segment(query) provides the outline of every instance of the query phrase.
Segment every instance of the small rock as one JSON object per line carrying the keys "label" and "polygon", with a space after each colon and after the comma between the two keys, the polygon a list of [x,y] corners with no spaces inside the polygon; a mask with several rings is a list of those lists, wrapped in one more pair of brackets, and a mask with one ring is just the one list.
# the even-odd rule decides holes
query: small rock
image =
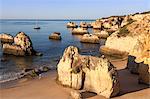
{"label": "small rock", "polygon": [[57,40],[61,40],[61,35],[60,34],[62,33],[56,32],[52,33],[49,37],[49,39]]}
{"label": "small rock", "polygon": [[71,93],[70,93],[72,98],[75,99],[82,99],[82,97],[79,91],[75,90],[72,90]]}

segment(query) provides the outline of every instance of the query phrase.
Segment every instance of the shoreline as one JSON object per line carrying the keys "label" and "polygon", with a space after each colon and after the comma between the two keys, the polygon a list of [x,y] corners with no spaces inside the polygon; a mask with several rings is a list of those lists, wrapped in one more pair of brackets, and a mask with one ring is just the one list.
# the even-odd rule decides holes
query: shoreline
{"label": "shoreline", "polygon": [[[22,79],[16,86],[9,88],[4,89],[0,89],[0,91],[2,99],[47,99],[51,97],[52,97],[55,99],[71,99],[70,93],[72,89],[58,85],[56,82],[57,72],[55,69],[44,74],[43,75],[41,79],[38,79],[38,77],[34,79],[28,80]],[[138,84],[138,75],[132,74],[126,69],[125,70],[127,60],[123,60],[123,61],[112,62],[112,64],[116,67],[118,71],[121,90],[118,96],[114,97],[111,98],[116,99],[127,99],[125,98],[131,99],[135,97],[135,96],[139,98],[137,99],[147,99],[150,97],[150,93],[149,95],[150,90],[149,86],[142,84]],[[100,98],[105,99],[104,97],[94,94],[84,93],[84,97],[86,98],[93,99],[98,99]]]}

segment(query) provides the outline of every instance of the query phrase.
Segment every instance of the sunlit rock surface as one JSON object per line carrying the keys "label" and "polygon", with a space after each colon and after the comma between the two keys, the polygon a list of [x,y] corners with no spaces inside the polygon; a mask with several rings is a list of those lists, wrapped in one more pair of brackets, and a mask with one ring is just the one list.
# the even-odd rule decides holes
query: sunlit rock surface
{"label": "sunlit rock surface", "polygon": [[118,76],[117,72],[113,66],[106,58],[102,57],[101,58],[90,56],[84,56],[79,54],[78,52],[78,48],[74,47],[75,46],[71,46],[67,48],[66,49],[60,61],[57,66],[58,76],[58,80],[62,85],[70,87],[76,89],[84,89],[88,91],[94,92],[100,95],[104,96],[108,98],[113,96],[119,93],[119,87]]}

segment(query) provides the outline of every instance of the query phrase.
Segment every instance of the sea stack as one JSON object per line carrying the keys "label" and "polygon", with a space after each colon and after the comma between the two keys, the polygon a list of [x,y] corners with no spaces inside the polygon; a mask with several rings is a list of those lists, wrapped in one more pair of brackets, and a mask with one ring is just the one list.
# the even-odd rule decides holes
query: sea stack
{"label": "sea stack", "polygon": [[79,54],[78,49],[79,48],[72,46],[68,46],[70,47],[66,48],[62,57],[57,66],[58,77],[57,79],[62,85],[70,87],[76,89],[84,89],[87,91],[94,92],[98,94],[99,95],[106,96],[104,97],[109,98],[118,94],[120,90],[119,86],[118,75],[118,74],[114,67],[106,58],[102,57],[101,58],[90,56],[84,56]]}
{"label": "sea stack", "polygon": [[10,54],[18,56],[32,55],[36,53],[35,52],[33,48],[32,43],[29,37],[30,36],[28,36],[23,32],[19,32],[14,38],[14,44],[3,44],[2,50],[3,48],[3,53],[8,54]]}

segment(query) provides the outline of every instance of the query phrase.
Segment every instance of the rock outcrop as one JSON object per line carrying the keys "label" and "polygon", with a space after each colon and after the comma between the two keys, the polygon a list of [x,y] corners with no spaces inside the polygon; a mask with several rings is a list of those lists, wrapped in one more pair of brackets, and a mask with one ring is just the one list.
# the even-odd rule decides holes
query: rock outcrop
{"label": "rock outcrop", "polygon": [[0,39],[2,43],[13,43],[13,36],[9,34],[5,33],[1,34],[0,35]]}
{"label": "rock outcrop", "polygon": [[61,34],[59,32],[56,32],[52,33],[49,37],[49,39],[60,40],[61,40]]}
{"label": "rock outcrop", "polygon": [[98,44],[99,43],[99,39],[98,36],[91,34],[84,34],[81,39],[80,42],[85,43],[93,43]]}
{"label": "rock outcrop", "polygon": [[130,68],[138,73],[139,73],[139,82],[146,83],[144,84],[149,84],[150,86],[150,33],[145,34],[147,33],[141,35],[143,35],[142,37],[138,39],[138,43],[136,44],[134,48],[130,53],[130,55],[134,56],[135,58],[135,60],[133,60],[137,63],[133,65],[132,66],[129,62],[128,67],[130,71]]}
{"label": "rock outcrop", "polygon": [[107,31],[103,30],[102,31],[94,33],[92,33],[100,38],[102,38],[106,39],[109,35],[109,33]]}
{"label": "rock outcrop", "polygon": [[96,21],[91,23],[91,25],[93,28],[94,29],[101,29],[102,27],[102,23],[101,22],[96,20]]}
{"label": "rock outcrop", "polygon": [[115,49],[113,49],[103,46],[100,47],[100,52],[106,55],[114,57],[123,59],[127,57],[128,57],[128,53],[124,51],[120,51]]}
{"label": "rock outcrop", "polygon": [[88,24],[85,22],[81,22],[80,25],[81,28],[88,28]]}
{"label": "rock outcrop", "polygon": [[145,34],[150,33],[150,14],[145,14],[147,15],[141,15],[139,19],[134,20],[132,20],[136,18],[131,18],[133,19],[129,21],[127,25],[126,23],[126,25],[122,27],[118,30],[109,36],[106,41],[105,46],[107,48],[114,50],[114,49],[119,51],[124,52],[130,53],[133,49],[134,47],[138,42],[138,40],[141,40],[139,39],[144,37],[143,34]]}
{"label": "rock outcrop", "polygon": [[139,66],[138,70],[139,76],[139,83],[143,83],[149,85],[150,85],[150,64],[146,64],[140,63]]}
{"label": "rock outcrop", "polygon": [[70,87],[76,89],[84,89],[88,91],[98,93],[96,94],[104,96],[107,98],[114,96],[119,93],[119,85],[117,72],[113,66],[106,58],[102,57],[101,58],[90,56],[83,56],[78,53],[78,48],[77,48],[73,46],[69,46],[64,52],[64,54],[57,66],[58,76],[58,80],[62,85]]}
{"label": "rock outcrop", "polygon": [[16,55],[19,56],[31,55],[36,54],[36,53],[33,48],[32,45],[32,43],[29,37],[30,36],[28,36],[23,32],[19,32],[14,38],[14,44],[3,44],[2,50],[3,48],[3,53],[8,54]]}
{"label": "rock outcrop", "polygon": [[67,28],[77,28],[78,27],[76,23],[72,22],[68,22],[67,24]]}
{"label": "rock outcrop", "polygon": [[87,29],[83,28],[75,28],[72,30],[72,34],[76,35],[80,35],[87,34],[89,33]]}

